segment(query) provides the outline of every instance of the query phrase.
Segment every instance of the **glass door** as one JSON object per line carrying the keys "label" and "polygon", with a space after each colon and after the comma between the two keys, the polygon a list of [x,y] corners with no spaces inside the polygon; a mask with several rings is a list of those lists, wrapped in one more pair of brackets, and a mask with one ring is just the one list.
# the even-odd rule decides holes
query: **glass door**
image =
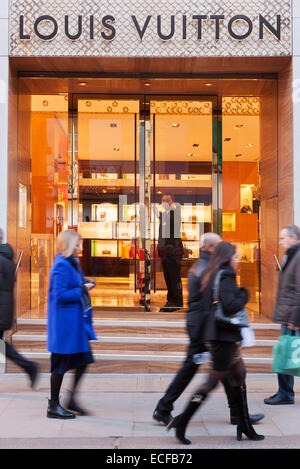
{"label": "glass door", "polygon": [[81,96],[74,96],[75,102],[73,106],[76,110],[73,133],[75,137],[73,150],[73,227],[77,227],[83,239],[83,248],[81,262],[86,277],[96,279],[96,287],[92,293],[94,306],[106,307],[133,307],[139,305],[138,281],[139,277],[139,260],[142,255],[140,243],[139,203],[139,160],[138,155],[140,142],[138,128],[141,97]]}
{"label": "glass door", "polygon": [[97,287],[93,292],[93,306],[108,307],[140,307],[148,312],[165,307],[167,311],[176,310],[186,307],[187,293],[187,273],[194,261],[199,258],[200,238],[205,231],[221,231],[218,215],[220,196],[218,187],[220,183],[217,138],[218,127],[214,111],[217,107],[215,97],[168,97],[76,95],[72,98],[74,109],[71,152],[72,156],[72,201],[71,226],[77,228],[83,239],[82,266],[87,278],[96,278]]}
{"label": "glass door", "polygon": [[150,111],[148,115],[149,135],[149,168],[148,180],[151,185],[149,196],[151,200],[149,248],[151,257],[151,308],[163,311],[175,311],[187,306],[187,274],[193,263],[199,258],[200,248],[200,237],[204,232],[213,231],[221,233],[220,202],[221,198],[220,181],[221,154],[218,150],[218,122],[216,113],[217,107],[217,97],[163,97],[146,97]]}

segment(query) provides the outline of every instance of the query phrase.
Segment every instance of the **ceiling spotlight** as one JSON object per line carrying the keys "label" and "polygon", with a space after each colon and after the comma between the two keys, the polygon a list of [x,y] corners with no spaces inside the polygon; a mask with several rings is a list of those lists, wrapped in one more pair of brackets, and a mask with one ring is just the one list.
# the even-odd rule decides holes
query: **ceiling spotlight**
{"label": "ceiling spotlight", "polygon": [[149,83],[145,83],[145,86],[151,86],[151,84]]}
{"label": "ceiling spotlight", "polygon": [[253,147],[253,145],[254,144],[250,143],[249,142],[248,147]]}
{"label": "ceiling spotlight", "polygon": [[207,83],[204,85],[208,87],[212,86],[212,83]]}
{"label": "ceiling spotlight", "polygon": [[199,144],[195,143],[194,142],[193,147],[199,147]]}
{"label": "ceiling spotlight", "polygon": [[231,141],[232,138],[226,138],[225,137],[224,142],[228,142]]}
{"label": "ceiling spotlight", "polygon": [[242,154],[236,154],[235,157],[237,157],[237,158],[242,156]]}
{"label": "ceiling spotlight", "polygon": [[118,147],[114,147],[113,150],[115,151],[119,151],[121,149]]}
{"label": "ceiling spotlight", "polygon": [[188,153],[187,155],[188,157],[192,157],[193,155],[193,153]]}
{"label": "ceiling spotlight", "polygon": [[242,124],[238,124],[234,126],[234,130],[235,128],[236,130],[244,127],[244,125]]}
{"label": "ceiling spotlight", "polygon": [[180,124],[176,123],[174,123],[173,122],[172,127],[177,128],[178,128]]}
{"label": "ceiling spotlight", "polygon": [[84,86],[88,84],[85,82],[80,82],[80,84],[79,82],[80,86]]}

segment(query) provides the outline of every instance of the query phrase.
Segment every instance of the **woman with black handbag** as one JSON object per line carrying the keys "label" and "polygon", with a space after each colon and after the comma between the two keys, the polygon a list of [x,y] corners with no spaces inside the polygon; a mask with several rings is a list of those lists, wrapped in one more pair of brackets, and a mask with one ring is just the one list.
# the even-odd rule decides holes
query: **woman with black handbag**
{"label": "woman with black handbag", "polygon": [[183,412],[179,415],[169,424],[168,429],[175,428],[176,436],[181,443],[186,444],[192,443],[185,436],[186,428],[192,416],[229,370],[235,382],[232,390],[239,420],[237,428],[237,439],[241,441],[243,432],[250,440],[261,440],[265,437],[256,433],[250,422],[248,410],[245,380],[246,374],[245,364],[240,355],[239,344],[242,340],[240,329],[245,317],[242,311],[249,299],[247,291],[243,288],[239,288],[236,282],[236,271],[238,264],[238,254],[235,247],[227,242],[221,242],[215,248],[203,277],[202,288],[207,312],[204,335],[205,340],[208,344],[211,355],[212,365],[206,381],[194,394]]}

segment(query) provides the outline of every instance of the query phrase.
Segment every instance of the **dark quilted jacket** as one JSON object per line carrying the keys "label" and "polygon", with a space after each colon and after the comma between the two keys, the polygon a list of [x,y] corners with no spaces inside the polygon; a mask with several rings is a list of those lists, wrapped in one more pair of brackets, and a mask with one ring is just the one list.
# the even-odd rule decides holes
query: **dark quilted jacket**
{"label": "dark quilted jacket", "polygon": [[14,295],[13,293],[15,277],[15,266],[13,260],[14,255],[13,250],[9,244],[0,244],[0,331],[4,331],[10,329],[12,324],[13,319],[14,307]]}
{"label": "dark quilted jacket", "polygon": [[277,295],[273,318],[273,321],[278,323],[285,324],[291,323],[299,327],[300,325],[300,242],[287,251],[287,255],[282,266],[282,271],[279,276]]}

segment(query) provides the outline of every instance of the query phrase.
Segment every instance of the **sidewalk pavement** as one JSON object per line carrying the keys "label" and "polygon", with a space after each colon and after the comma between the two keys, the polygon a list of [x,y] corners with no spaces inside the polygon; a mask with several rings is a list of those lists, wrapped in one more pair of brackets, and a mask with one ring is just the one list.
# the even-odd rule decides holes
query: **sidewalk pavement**
{"label": "sidewalk pavement", "polygon": [[[27,375],[22,374],[1,374],[0,379],[0,449],[126,449],[200,449],[300,449],[300,380],[295,380],[295,405],[269,406],[264,404],[263,399],[275,393],[277,389],[277,376],[272,374],[250,374],[247,378],[249,409],[251,413],[263,412],[266,418],[256,426],[256,431],[265,435],[265,440],[256,442],[245,439],[239,443],[235,437],[236,427],[229,424],[229,411],[221,385],[215,390],[192,420],[186,435],[193,441],[191,446],[180,445],[175,438],[172,430],[169,434],[165,427],[152,420],[152,414],[158,400],[170,382],[173,375],[86,374],[81,384],[79,396],[80,403],[92,412],[92,416],[86,416],[67,421],[46,418],[47,400],[49,396],[49,374],[41,375],[36,391],[32,391],[28,385]],[[203,381],[204,375],[199,374],[175,404],[174,416],[180,412],[194,389]],[[61,397],[62,405],[72,378],[70,374],[65,376]]]}

